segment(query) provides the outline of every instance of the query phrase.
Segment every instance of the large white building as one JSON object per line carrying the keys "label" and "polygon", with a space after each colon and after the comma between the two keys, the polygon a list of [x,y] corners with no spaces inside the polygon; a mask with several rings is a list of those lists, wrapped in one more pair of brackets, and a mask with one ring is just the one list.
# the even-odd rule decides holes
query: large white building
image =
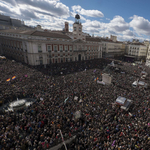
{"label": "large white building", "polygon": [[53,63],[57,63],[73,61],[77,61],[93,59],[102,57],[102,53],[101,40],[98,38],[91,37],[87,36],[82,31],[82,25],[80,22],[80,16],[76,14],[75,18],[75,22],[73,25],[73,33],[69,32],[68,23],[65,23],[65,33],[64,31],[58,32],[53,32],[45,30],[42,30],[40,26],[39,27],[38,25],[36,30],[19,30],[19,29],[1,30],[0,32],[1,54],[14,59],[21,62],[24,62],[30,65],[44,65]]}

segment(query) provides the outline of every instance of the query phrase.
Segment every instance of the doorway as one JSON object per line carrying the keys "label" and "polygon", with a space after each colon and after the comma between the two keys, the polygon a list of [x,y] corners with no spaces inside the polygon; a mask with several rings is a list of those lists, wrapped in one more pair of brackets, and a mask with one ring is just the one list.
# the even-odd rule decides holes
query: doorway
{"label": "doorway", "polygon": [[78,57],[78,61],[81,61],[81,54],[79,54]]}

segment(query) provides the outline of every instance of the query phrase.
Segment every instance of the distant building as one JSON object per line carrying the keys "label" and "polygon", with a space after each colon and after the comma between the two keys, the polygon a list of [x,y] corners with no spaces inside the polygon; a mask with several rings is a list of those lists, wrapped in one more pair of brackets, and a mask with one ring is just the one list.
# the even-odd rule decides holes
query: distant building
{"label": "distant building", "polygon": [[138,61],[145,60],[146,60],[147,54],[147,46],[140,42],[136,40],[131,41],[133,42],[128,42],[126,46],[127,46],[127,56],[129,57],[133,57],[135,61],[136,60],[140,60]]}
{"label": "distant building", "polygon": [[25,25],[24,23],[25,22],[18,19],[10,18],[10,16],[7,16],[0,14],[0,30],[10,29],[21,28],[28,28],[28,29],[32,27],[30,27]]}

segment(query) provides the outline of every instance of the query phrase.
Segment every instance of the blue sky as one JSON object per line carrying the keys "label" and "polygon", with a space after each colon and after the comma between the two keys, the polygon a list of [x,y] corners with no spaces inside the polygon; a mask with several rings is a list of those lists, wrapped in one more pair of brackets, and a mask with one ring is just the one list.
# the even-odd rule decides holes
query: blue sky
{"label": "blue sky", "polygon": [[149,11],[150,1],[146,0],[87,0],[31,0],[0,0],[0,13],[7,15],[13,18],[24,20],[25,24],[28,25],[35,26],[39,23],[44,29],[57,30],[62,30],[64,27],[64,22],[67,21],[69,22],[69,30],[72,31],[72,26],[74,22],[74,17],[77,12],[80,16],[83,27],[83,32],[89,33],[91,35],[105,37],[110,37],[110,35],[116,35],[119,40],[123,41],[132,40],[133,38],[138,39],[141,41],[150,39],[150,18]]}

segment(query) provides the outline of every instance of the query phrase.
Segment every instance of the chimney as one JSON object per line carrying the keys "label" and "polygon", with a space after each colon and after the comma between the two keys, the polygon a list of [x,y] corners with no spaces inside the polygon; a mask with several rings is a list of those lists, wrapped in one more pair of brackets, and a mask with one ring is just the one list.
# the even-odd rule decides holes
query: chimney
{"label": "chimney", "polygon": [[69,32],[69,23],[67,22],[65,22],[65,32]]}

